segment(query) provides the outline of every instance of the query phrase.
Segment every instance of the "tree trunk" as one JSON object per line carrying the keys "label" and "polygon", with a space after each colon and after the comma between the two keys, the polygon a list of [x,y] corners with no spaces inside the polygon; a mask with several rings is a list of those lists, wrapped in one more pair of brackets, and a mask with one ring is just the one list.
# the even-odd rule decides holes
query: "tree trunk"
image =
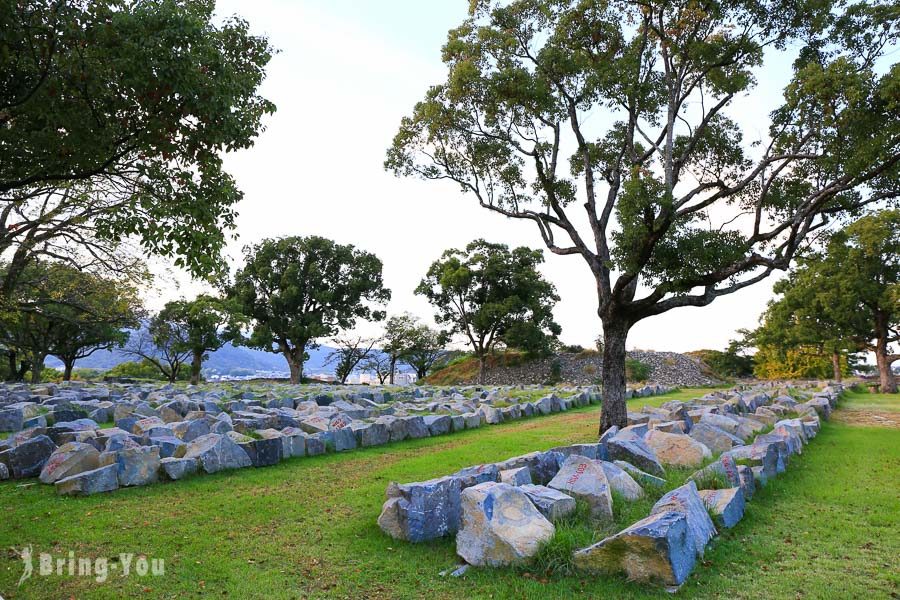
{"label": "tree trunk", "polygon": [[17,353],[13,350],[8,350],[7,353],[8,366],[9,370],[8,380],[12,382],[16,381],[17,367]]}
{"label": "tree trunk", "polygon": [[201,369],[203,357],[203,351],[199,351],[194,350],[191,365],[191,372],[190,383],[197,386],[200,382]]}
{"label": "tree trunk", "polygon": [[300,384],[302,382],[305,348],[306,343],[296,346],[292,349],[284,350],[283,354],[288,362],[290,374],[290,382],[293,384]]}
{"label": "tree trunk", "polygon": [[27,359],[22,359],[19,364],[19,368],[15,375],[14,382],[24,382],[26,372],[31,368],[31,364]]}
{"label": "tree trunk", "polygon": [[887,315],[880,311],[875,314],[876,328],[876,346],[875,350],[876,362],[879,371],[880,387],[880,392],[893,394],[898,392],[896,380],[891,367],[893,362],[889,356],[888,349],[888,340],[889,332]]}
{"label": "tree trunk", "polygon": [[64,359],[64,366],[63,381],[71,381],[72,374],[74,366],[74,359]]}
{"label": "tree trunk", "polygon": [[389,384],[392,385],[395,383],[395,374],[397,358],[392,356],[390,360],[390,365]]}
{"label": "tree trunk", "polygon": [[599,431],[601,435],[612,426],[627,427],[626,380],[625,360],[626,356],[626,340],[630,325],[623,320],[606,317],[603,321],[604,344],[602,370],[602,405]]}
{"label": "tree trunk", "polygon": [[478,357],[479,364],[478,383],[481,385],[485,384],[486,368],[486,358],[487,358],[485,353],[481,353]]}
{"label": "tree trunk", "polygon": [[836,383],[842,383],[842,372],[840,360],[840,353],[836,351],[832,353],[833,378]]}
{"label": "tree trunk", "polygon": [[31,368],[31,384],[37,384],[41,383],[41,374],[43,369],[45,356],[43,355],[36,355]]}

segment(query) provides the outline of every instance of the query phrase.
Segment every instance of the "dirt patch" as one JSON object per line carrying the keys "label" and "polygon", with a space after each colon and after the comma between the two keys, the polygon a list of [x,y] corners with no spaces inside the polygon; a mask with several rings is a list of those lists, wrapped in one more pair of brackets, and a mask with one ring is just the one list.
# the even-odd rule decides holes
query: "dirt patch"
{"label": "dirt patch", "polygon": [[832,415],[832,420],[849,425],[869,427],[879,427],[896,428],[900,429],[900,413],[895,412],[851,409],[843,409],[836,412]]}

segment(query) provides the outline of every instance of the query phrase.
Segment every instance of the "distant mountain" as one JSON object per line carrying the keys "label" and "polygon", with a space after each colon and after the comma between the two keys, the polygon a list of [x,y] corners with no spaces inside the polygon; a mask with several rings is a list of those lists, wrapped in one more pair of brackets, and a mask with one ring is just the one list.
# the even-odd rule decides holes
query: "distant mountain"
{"label": "distant mountain", "polygon": [[[226,375],[234,370],[243,370],[257,372],[288,372],[287,363],[282,355],[229,344],[219,350],[211,353],[208,360],[204,362],[204,370]],[[107,370],[122,362],[132,361],[136,359],[118,349],[108,351],[98,351],[89,357],[76,361],[76,368],[87,368]],[[304,372],[312,374],[333,372],[333,365],[325,366],[328,354],[334,350],[332,347],[322,346],[316,349],[308,349],[309,358],[304,366]],[[48,367],[62,368],[62,363],[54,357],[50,357],[44,362]]]}

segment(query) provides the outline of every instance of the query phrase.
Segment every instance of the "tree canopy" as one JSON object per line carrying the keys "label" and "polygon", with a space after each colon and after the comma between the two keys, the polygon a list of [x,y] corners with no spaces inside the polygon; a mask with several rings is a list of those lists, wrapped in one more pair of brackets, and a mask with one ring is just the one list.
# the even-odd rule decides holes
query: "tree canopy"
{"label": "tree canopy", "polygon": [[467,245],[465,250],[451,249],[444,252],[441,258],[433,263],[415,293],[425,296],[436,309],[435,318],[438,324],[447,326],[450,332],[464,336],[478,358],[480,366],[480,377],[483,381],[486,357],[497,344],[508,344],[528,338],[532,345],[538,339],[555,338],[560,332],[560,326],[553,321],[552,308],[559,299],[552,284],[546,281],[536,268],[543,262],[542,252],[520,247],[511,250],[505,245],[476,240]]}
{"label": "tree canopy", "polygon": [[228,294],[238,302],[242,311],[251,321],[252,332],[245,343],[259,349],[282,354],[289,364],[292,383],[300,383],[307,346],[319,338],[332,337],[342,330],[352,329],[359,319],[380,321],[386,316],[377,306],[390,300],[390,291],[384,287],[382,279],[382,262],[373,254],[317,236],[295,237],[268,239],[244,249],[245,265],[237,272]]}
{"label": "tree canopy", "polygon": [[125,282],[102,277],[82,271],[65,264],[34,261],[24,270],[12,295],[6,297],[0,313],[0,336],[10,362],[10,373],[21,375],[25,371],[15,366],[17,358],[24,359],[26,366],[31,368],[33,381],[39,381],[45,358],[50,355],[57,356],[64,364],[63,380],[70,380],[75,360],[87,357],[97,351],[120,347],[128,340],[128,328],[137,327],[143,310],[137,289]]}
{"label": "tree canopy", "polygon": [[[900,26],[897,3],[760,0],[720,0],[701,4],[670,1],[474,0],[467,20],[451,32],[442,54],[448,73],[445,82],[432,86],[401,125],[384,165],[397,174],[452,181],[489,211],[534,224],[547,248],[555,254],[581,256],[594,275],[604,333],[602,429],[626,425],[624,360],[627,333],[637,321],[683,306],[703,306],[787,268],[809,237],[850,212],[897,198],[900,192],[900,104],[896,100],[900,65],[888,63]],[[736,120],[736,100],[749,94],[751,103],[758,72],[776,51],[793,56],[793,74],[761,140],[748,136]]]}
{"label": "tree canopy", "polygon": [[[256,93],[272,52],[266,38],[249,34],[247,23],[237,17],[214,23],[212,0],[103,0],[81,1],[0,1],[0,156],[0,253],[12,253],[6,279],[13,280],[31,257],[63,258],[79,265],[99,261],[107,269],[115,260],[119,241],[135,237],[144,251],[169,257],[195,275],[208,275],[219,267],[219,253],[234,225],[234,206],[242,197],[231,176],[222,169],[222,153],[249,147],[274,106]],[[9,292],[14,283],[4,281],[1,291]]]}
{"label": "tree canopy", "polygon": [[192,300],[178,300],[167,303],[156,317],[161,321],[172,324],[171,331],[184,332],[175,339],[176,351],[184,351],[189,353],[191,358],[191,383],[196,385],[200,380],[202,363],[209,353],[221,348],[227,343],[240,339],[240,330],[246,323],[246,318],[240,313],[238,303],[231,299],[224,299],[202,293]]}
{"label": "tree canopy", "polygon": [[853,353],[868,351],[874,352],[883,390],[897,389],[890,366],[900,358],[892,349],[900,339],[900,210],[883,210],[864,216],[830,236],[822,252],[813,253],[801,260],[798,267],[785,279],[777,283],[774,289],[782,297],[770,303],[759,328],[748,335],[748,342],[758,347],[757,374],[769,378],[811,376],[821,377],[821,364],[831,361],[833,378],[839,379],[853,361]]}

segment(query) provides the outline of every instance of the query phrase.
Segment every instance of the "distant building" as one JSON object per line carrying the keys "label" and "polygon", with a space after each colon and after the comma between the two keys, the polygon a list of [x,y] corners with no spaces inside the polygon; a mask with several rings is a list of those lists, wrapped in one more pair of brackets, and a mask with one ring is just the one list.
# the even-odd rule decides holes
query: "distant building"
{"label": "distant building", "polygon": [[[380,381],[375,373],[363,372],[357,372],[350,375],[347,380],[347,384],[381,385]],[[411,385],[417,381],[416,373],[408,372],[397,372],[394,377],[394,385]]]}

